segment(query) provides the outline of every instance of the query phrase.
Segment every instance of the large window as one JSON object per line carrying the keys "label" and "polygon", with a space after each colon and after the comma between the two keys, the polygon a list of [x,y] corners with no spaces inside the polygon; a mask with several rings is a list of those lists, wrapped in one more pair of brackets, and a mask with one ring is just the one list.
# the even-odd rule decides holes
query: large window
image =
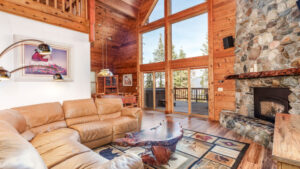
{"label": "large window", "polygon": [[146,64],[150,63],[161,62],[165,61],[165,57],[164,38],[164,28],[160,28],[153,31],[145,33],[142,36],[142,64]]}
{"label": "large window", "polygon": [[158,0],[158,1],[153,10],[148,19],[148,22],[146,23],[150,23],[152,22],[160,19],[164,17],[164,0]]}
{"label": "large window", "polygon": [[173,60],[177,59],[188,58],[192,57],[208,55],[208,17],[207,13],[201,15],[185,20],[172,24],[172,58]]}
{"label": "large window", "polygon": [[189,8],[202,3],[206,2],[206,0],[172,0],[171,6],[172,10],[171,9],[172,13],[173,14]]}

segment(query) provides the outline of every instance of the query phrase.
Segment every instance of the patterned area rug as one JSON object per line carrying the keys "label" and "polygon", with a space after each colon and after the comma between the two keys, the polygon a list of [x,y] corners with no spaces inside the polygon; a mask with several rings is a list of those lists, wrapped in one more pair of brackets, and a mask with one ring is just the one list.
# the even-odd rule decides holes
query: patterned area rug
{"label": "patterned area rug", "polygon": [[[172,156],[167,165],[159,166],[151,166],[145,165],[145,169],[236,169],[241,161],[245,153],[249,146],[249,144],[227,139],[207,134],[184,129],[184,136],[182,140],[177,144],[176,152]],[[111,144],[99,148],[94,150],[96,152],[101,156],[109,160],[111,160],[125,153],[130,153],[134,154],[139,155],[144,152],[146,147],[122,147]]]}

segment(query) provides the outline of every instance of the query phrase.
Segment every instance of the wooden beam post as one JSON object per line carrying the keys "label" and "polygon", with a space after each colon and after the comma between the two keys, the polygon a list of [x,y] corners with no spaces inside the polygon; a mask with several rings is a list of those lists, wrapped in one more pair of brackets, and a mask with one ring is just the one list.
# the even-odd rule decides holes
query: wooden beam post
{"label": "wooden beam post", "polygon": [[209,90],[209,119],[212,120],[216,120],[215,117],[215,102],[214,97],[215,93],[214,84],[214,51],[213,32],[213,13],[212,9],[213,5],[213,0],[208,0],[208,30],[209,54],[208,64]]}
{"label": "wooden beam post", "polygon": [[90,42],[94,42],[95,40],[95,20],[96,22],[95,15],[95,0],[89,0],[89,17],[90,23],[89,28],[90,26],[89,36]]}
{"label": "wooden beam post", "polygon": [[172,57],[172,52],[171,31],[171,27],[169,22],[168,21],[168,16],[170,12],[170,0],[164,0],[165,6],[165,29],[165,77],[166,81],[165,88],[165,96],[166,104],[165,113],[167,114],[172,113],[172,95],[173,97],[172,91],[171,74],[172,72],[170,66],[170,61]]}

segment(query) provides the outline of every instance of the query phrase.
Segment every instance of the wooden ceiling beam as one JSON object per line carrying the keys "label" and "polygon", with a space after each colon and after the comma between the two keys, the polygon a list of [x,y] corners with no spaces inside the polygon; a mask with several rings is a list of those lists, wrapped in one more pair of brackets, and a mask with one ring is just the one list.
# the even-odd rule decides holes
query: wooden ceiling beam
{"label": "wooden ceiling beam", "polygon": [[123,1],[117,0],[97,0],[97,2],[117,12],[132,18],[135,19],[137,18],[138,9],[133,6],[130,5]]}
{"label": "wooden ceiling beam", "polygon": [[138,0],[120,0],[138,9],[140,4],[140,1]]}

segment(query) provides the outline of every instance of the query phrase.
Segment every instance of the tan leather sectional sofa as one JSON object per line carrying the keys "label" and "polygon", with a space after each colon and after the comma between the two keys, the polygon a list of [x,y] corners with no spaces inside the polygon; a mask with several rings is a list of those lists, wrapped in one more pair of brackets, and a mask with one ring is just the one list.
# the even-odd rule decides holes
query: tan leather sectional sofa
{"label": "tan leather sectional sofa", "polygon": [[65,101],[62,106],[60,103],[48,103],[15,108],[0,111],[0,168],[33,169],[53,168],[54,169],[80,169],[85,168],[106,169],[139,169],[143,168],[143,164],[140,158],[134,155],[129,154],[125,154],[110,161],[100,156],[91,149],[110,143],[113,139],[123,137],[125,133],[130,132],[139,131],[141,126],[142,112],[140,108],[123,108],[122,99],[111,98],[106,99],[99,99],[95,101],[92,99]]}

